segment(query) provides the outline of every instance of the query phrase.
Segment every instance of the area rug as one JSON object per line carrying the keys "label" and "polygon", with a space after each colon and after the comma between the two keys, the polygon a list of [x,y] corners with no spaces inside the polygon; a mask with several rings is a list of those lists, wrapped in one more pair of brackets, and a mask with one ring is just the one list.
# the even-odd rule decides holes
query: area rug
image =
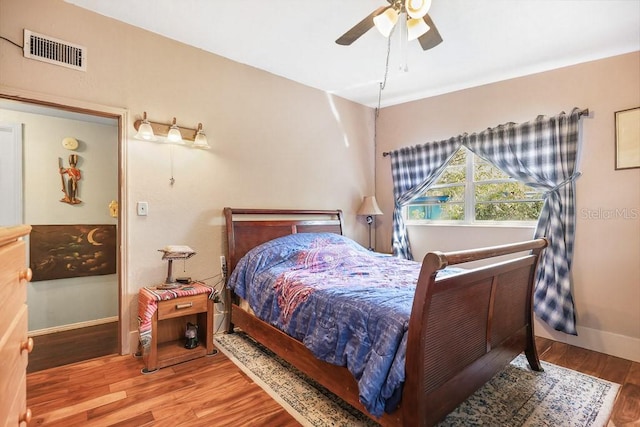
{"label": "area rug", "polygon": [[[557,426],[572,427],[605,426],[610,416],[619,385],[542,361],[544,372],[531,371],[524,355],[521,355],[445,418],[439,426]],[[377,424],[243,333],[216,335],[215,341],[218,348],[255,382],[265,390],[293,416],[301,425],[317,427],[324,426],[376,426]]]}

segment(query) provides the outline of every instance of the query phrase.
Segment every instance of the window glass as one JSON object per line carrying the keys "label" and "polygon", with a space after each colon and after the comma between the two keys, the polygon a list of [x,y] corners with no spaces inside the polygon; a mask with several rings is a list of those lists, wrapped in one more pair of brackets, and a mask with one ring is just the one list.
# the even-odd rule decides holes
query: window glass
{"label": "window glass", "polygon": [[411,202],[405,212],[408,220],[442,221],[452,221],[464,223],[470,223],[486,221],[536,221],[542,208],[543,200],[542,193],[510,177],[499,169],[462,147],[454,156],[434,185],[420,197]]}

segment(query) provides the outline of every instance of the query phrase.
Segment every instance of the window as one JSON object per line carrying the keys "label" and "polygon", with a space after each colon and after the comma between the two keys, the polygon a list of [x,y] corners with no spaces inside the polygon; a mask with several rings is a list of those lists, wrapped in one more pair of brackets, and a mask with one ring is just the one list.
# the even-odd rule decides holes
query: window
{"label": "window", "polygon": [[461,223],[516,222],[529,222],[537,220],[543,204],[543,193],[512,178],[500,170],[461,146],[434,185],[421,196],[409,204],[405,212],[407,220],[440,221],[453,221]]}

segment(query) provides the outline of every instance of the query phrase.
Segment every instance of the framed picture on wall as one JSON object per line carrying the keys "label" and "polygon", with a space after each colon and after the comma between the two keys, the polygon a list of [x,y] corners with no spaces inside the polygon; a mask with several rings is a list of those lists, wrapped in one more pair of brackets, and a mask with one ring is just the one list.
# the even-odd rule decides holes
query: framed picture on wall
{"label": "framed picture on wall", "polygon": [[616,154],[615,167],[616,170],[623,169],[640,168],[640,107],[629,109],[615,112],[616,141],[616,145],[615,156]]}
{"label": "framed picture on wall", "polygon": [[32,225],[32,231],[30,237],[30,267],[33,273],[32,281],[38,281],[112,274],[116,274],[116,245],[117,237],[115,225],[101,224],[94,225],[84,224],[77,225]]}

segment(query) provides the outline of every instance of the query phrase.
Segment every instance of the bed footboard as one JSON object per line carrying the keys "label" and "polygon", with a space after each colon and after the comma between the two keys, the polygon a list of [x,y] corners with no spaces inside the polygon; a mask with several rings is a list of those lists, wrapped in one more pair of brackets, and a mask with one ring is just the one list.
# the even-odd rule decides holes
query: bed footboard
{"label": "bed footboard", "polygon": [[[417,286],[410,320],[406,359],[406,379],[402,400],[402,412],[403,426],[427,426],[437,423],[490,379],[516,356],[524,351],[533,370],[541,370],[534,339],[532,302],[534,277],[540,251],[548,244],[544,238],[522,243],[472,251],[446,253],[431,252],[425,256]],[[437,271],[446,266],[529,250],[525,256],[434,281]]]}

